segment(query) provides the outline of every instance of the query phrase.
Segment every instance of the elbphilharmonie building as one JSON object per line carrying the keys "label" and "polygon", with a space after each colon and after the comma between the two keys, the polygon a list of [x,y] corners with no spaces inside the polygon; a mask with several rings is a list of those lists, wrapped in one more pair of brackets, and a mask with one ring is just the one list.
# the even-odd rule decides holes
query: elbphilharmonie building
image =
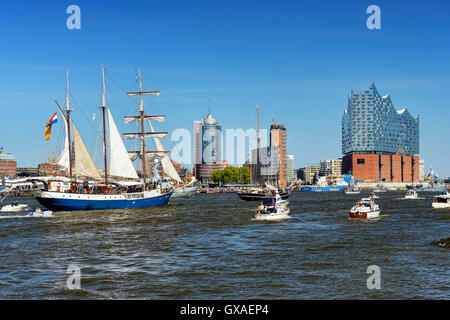
{"label": "elbphilharmonie building", "polygon": [[356,179],[363,180],[395,182],[405,182],[418,181],[419,175],[419,131],[419,117],[411,115],[407,109],[395,110],[390,95],[382,96],[378,93],[374,83],[365,90],[357,92],[353,90],[348,98],[348,106],[344,113],[342,120],[342,137],[343,173],[349,173],[354,175]]}

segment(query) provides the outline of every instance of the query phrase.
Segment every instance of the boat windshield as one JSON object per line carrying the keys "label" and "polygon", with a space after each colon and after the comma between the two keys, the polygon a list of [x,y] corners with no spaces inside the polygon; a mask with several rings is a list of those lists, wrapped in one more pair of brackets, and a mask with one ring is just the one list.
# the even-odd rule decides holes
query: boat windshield
{"label": "boat windshield", "polygon": [[275,201],[275,199],[273,198],[269,198],[267,197],[262,199],[263,205],[267,206],[274,205]]}

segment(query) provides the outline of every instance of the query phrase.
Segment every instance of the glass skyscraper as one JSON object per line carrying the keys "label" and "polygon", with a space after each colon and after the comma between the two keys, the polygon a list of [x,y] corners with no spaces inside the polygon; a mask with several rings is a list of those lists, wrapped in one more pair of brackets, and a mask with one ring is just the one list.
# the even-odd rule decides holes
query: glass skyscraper
{"label": "glass skyscraper", "polygon": [[373,153],[380,152],[392,154],[398,153],[412,155],[419,153],[419,116],[413,117],[406,108],[396,111],[393,105],[390,96],[388,95],[382,97],[378,92],[374,83],[365,90],[358,92],[352,91],[348,98],[348,107],[344,112],[342,123],[342,150],[343,154],[356,153]]}
{"label": "glass skyscraper", "polygon": [[373,83],[365,90],[357,92],[353,90],[348,98],[348,105],[342,118],[342,135],[343,173],[353,174],[357,179],[396,182],[418,181],[419,158],[415,156],[419,153],[419,117],[411,115],[407,109],[396,110],[389,95],[381,96]]}
{"label": "glass skyscraper", "polygon": [[203,117],[202,122],[198,121],[194,122],[194,141],[195,153],[194,174],[198,180],[205,181],[209,181],[214,170],[221,169],[227,165],[222,159],[222,138],[221,127],[216,119],[209,113],[206,117]]}

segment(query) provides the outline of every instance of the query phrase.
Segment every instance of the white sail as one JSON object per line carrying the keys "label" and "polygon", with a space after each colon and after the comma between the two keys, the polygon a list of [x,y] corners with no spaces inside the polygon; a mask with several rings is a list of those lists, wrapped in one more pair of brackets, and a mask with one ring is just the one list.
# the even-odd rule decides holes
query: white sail
{"label": "white sail", "polygon": [[74,133],[73,135],[75,158],[75,163],[74,168],[75,173],[79,176],[86,176],[92,178],[96,180],[103,180],[91,157],[77,129],[73,122],[73,129]]}
{"label": "white sail", "polygon": [[68,127],[68,123],[66,118],[64,114],[58,105],[58,108],[61,114],[62,114],[62,118],[64,122],[65,133],[64,148],[58,158],[58,165],[64,168],[68,171],[70,170],[70,161],[69,146]]}
{"label": "white sail", "polygon": [[[167,153],[163,153],[163,155],[161,161],[164,170],[169,177],[179,182],[181,182],[182,181],[174,167],[172,162],[168,156]],[[154,135],[155,146],[156,144],[157,151],[164,152],[165,150],[159,138],[155,136]],[[150,120],[147,121],[149,122],[152,132],[156,132],[155,131],[152,124]]]}
{"label": "white sail", "polygon": [[128,154],[128,152],[123,142],[115,122],[108,107],[109,134],[110,132],[110,167],[109,171],[112,176],[131,178],[135,179],[139,179],[139,178]]}

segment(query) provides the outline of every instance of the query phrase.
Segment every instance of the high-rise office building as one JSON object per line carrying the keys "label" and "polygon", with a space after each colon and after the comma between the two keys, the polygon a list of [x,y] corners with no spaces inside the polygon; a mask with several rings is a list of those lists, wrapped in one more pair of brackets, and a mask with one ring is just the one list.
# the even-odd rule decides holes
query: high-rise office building
{"label": "high-rise office building", "polygon": [[273,123],[270,128],[270,146],[275,147],[279,147],[280,160],[279,179],[279,183],[282,185],[286,185],[286,177],[287,173],[286,168],[285,161],[287,157],[287,133],[285,125],[281,124],[277,124]]}
{"label": "high-rise office building", "polygon": [[203,118],[201,122],[197,121],[194,122],[194,146],[195,150],[194,159],[194,174],[197,180],[208,182],[211,177],[213,171],[216,170],[221,169],[226,166],[226,162],[222,160],[222,138],[221,127],[216,119],[209,113],[206,117]]}
{"label": "high-rise office building", "polygon": [[257,149],[252,150],[251,154],[252,164],[253,162],[252,177],[253,183],[262,183],[267,182],[272,184],[285,186],[288,182],[287,177],[291,177],[295,180],[295,173],[293,173],[293,155],[292,158],[292,169],[286,165],[287,159],[287,134],[285,125],[280,125],[273,123],[270,128],[270,146],[266,147],[261,147],[259,150],[259,165],[258,167]]}
{"label": "high-rise office building", "polygon": [[354,175],[355,179],[364,180],[394,182],[410,182],[419,180],[419,160],[417,156],[419,152],[419,117],[411,115],[406,108],[399,110],[395,109],[389,95],[381,96],[378,92],[374,83],[361,92],[352,91],[348,98],[348,106],[344,113],[342,120],[342,149],[343,155],[342,172]]}
{"label": "high-rise office building", "polygon": [[288,155],[285,161],[286,173],[286,177],[285,177],[287,182],[290,183],[294,182],[296,179],[296,172],[294,169],[294,155]]}

